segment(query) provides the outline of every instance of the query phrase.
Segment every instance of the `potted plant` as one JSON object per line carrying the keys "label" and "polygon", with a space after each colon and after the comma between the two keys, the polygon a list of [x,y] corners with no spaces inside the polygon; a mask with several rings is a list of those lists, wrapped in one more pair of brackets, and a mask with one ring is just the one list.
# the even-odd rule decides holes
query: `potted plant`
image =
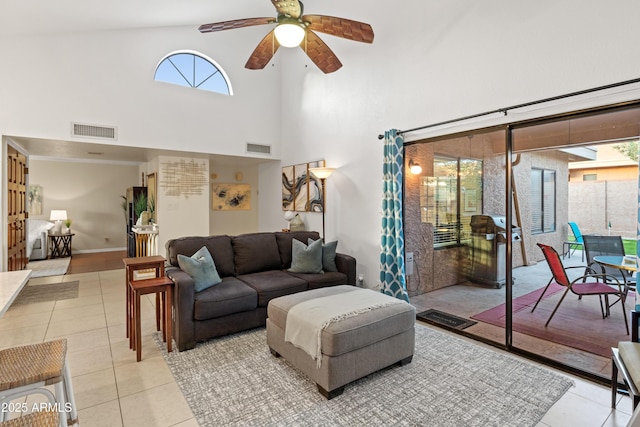
{"label": "potted plant", "polygon": [[146,218],[146,223],[143,217],[143,213],[147,211],[147,199],[146,194],[143,193],[138,195],[138,196],[134,201],[134,212],[135,216],[140,223],[140,225],[147,225],[148,221],[148,218]]}
{"label": "potted plant", "polygon": [[155,213],[156,209],[155,208],[155,200],[152,194],[148,198],[148,207],[147,209],[149,213],[149,222],[153,224],[155,224],[156,220]]}
{"label": "potted plant", "polygon": [[67,233],[67,234],[71,232],[70,227],[72,223],[72,220],[68,218],[69,219],[64,220],[64,223],[66,227],[65,233]]}

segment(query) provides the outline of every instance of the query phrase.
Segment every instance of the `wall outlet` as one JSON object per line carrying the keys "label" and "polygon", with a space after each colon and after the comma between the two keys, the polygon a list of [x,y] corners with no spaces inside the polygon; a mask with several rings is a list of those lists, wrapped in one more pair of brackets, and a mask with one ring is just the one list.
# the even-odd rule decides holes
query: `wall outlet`
{"label": "wall outlet", "polygon": [[409,276],[413,274],[414,262],[414,256],[413,252],[407,252],[405,255],[405,273],[408,277]]}

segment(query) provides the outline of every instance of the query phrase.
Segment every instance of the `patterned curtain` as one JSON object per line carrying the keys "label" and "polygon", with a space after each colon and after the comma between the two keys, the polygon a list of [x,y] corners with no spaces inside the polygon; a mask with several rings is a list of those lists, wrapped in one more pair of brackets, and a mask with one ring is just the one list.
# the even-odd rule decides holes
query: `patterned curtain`
{"label": "patterned curtain", "polygon": [[[638,193],[637,226],[637,231],[636,254],[636,260],[639,265],[640,263],[640,144],[638,144]],[[640,287],[636,286],[636,300],[635,311],[640,311]]]}
{"label": "patterned curtain", "polygon": [[402,204],[403,198],[402,194],[403,184],[403,137],[397,134],[397,130],[393,129],[385,132],[383,175],[383,194],[382,209],[383,213],[381,235],[380,279],[382,286],[381,292],[386,294],[410,302],[406,289],[404,257],[404,237]]}

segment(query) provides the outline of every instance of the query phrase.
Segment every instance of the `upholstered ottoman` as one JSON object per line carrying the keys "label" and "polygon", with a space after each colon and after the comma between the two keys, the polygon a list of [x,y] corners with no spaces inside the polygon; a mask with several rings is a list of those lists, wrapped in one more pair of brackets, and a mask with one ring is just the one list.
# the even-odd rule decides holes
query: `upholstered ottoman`
{"label": "upholstered ottoman", "polygon": [[[329,399],[341,394],[346,384],[396,363],[403,365],[409,363],[413,357],[415,338],[415,308],[408,303],[371,290],[345,285],[306,291],[273,299],[268,303],[266,325],[268,346],[275,357],[281,356],[313,380],[322,394]],[[320,321],[323,325],[319,330],[319,347],[314,357],[309,350],[295,345],[285,339],[288,314],[292,311],[290,322],[300,318],[299,314],[303,313],[302,323],[320,316],[313,310],[324,304],[330,305],[331,321]],[[336,315],[337,306],[346,307],[344,314]],[[296,329],[296,323],[289,323],[291,331]],[[305,334],[313,341],[315,332]],[[365,301],[370,300],[371,304],[368,308]]]}

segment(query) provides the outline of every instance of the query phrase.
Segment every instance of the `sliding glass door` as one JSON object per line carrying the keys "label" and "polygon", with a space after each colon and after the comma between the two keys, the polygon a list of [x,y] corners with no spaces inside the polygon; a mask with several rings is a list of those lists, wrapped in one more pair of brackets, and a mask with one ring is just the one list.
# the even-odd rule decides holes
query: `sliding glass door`
{"label": "sliding glass door", "polygon": [[[585,266],[580,250],[567,252],[573,238],[568,222],[577,222],[584,234],[618,235],[623,239],[636,237],[637,159],[628,158],[629,149],[624,147],[637,141],[640,134],[640,109],[637,104],[615,106],[407,143],[405,147],[405,161],[421,164],[422,172],[416,175],[407,170],[405,181],[405,220],[406,250],[414,260],[407,282],[412,302],[420,311],[435,310],[443,321],[442,326],[504,347],[596,376],[605,378],[610,349],[617,341],[627,339],[621,302],[611,307],[609,316],[602,318],[596,297],[579,298],[570,294],[565,298],[552,319],[547,323],[564,289],[552,285],[543,293],[552,276],[538,244],[552,245],[568,268],[572,277],[583,275]],[[635,305],[632,292],[626,303],[626,313]],[[456,317],[468,322],[455,322]]]}

